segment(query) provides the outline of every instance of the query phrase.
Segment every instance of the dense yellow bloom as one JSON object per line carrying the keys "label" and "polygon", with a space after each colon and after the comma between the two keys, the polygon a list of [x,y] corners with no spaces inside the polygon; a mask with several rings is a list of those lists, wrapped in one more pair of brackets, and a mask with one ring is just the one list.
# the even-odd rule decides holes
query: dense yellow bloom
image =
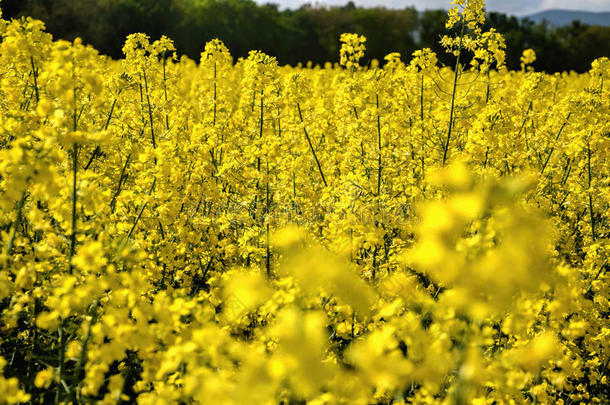
{"label": "dense yellow bloom", "polygon": [[360,35],[351,33],[345,33],[341,35],[340,40],[342,44],[340,51],[340,64],[348,69],[356,69],[360,66],[359,61],[364,55],[366,38]]}
{"label": "dense yellow bloom", "polygon": [[606,403],[610,356],[609,296],[610,220],[609,58],[596,59],[587,74],[534,72],[534,51],[524,50],[521,72],[506,71],[504,37],[493,29],[483,33],[484,1],[454,0],[447,25],[453,32],[441,41],[450,53],[472,53],[472,66],[439,67],[437,55],[429,49],[417,50],[407,62],[394,52],[382,64],[365,62],[365,37],[349,33],[341,35],[340,65],[319,67],[279,66],[275,58],[256,50],[237,62],[219,39],[204,44],[199,63],[176,55],[172,40],[133,34],[127,37],[120,62],[100,55],[81,41],[53,41],[39,21],[28,19],[0,22],[0,404],[57,400],[64,403],[221,404],[407,404]]}
{"label": "dense yellow bloom", "polygon": [[36,376],[34,383],[37,388],[49,388],[49,387],[53,381],[54,371],[54,370],[50,368],[46,368],[48,369],[41,370]]}
{"label": "dense yellow bloom", "polygon": [[532,69],[527,66],[535,62],[536,58],[536,54],[534,50],[532,49],[528,49],[524,50],[522,55],[520,59],[521,61],[521,69],[524,70],[528,67],[528,69]]}

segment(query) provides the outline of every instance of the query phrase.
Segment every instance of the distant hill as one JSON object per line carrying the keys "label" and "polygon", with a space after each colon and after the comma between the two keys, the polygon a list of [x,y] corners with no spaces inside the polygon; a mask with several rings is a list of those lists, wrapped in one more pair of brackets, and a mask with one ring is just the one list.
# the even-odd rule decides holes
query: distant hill
{"label": "distant hill", "polygon": [[610,26],[610,12],[592,12],[568,10],[553,9],[536,13],[525,17],[537,23],[539,23],[545,20],[551,25],[558,26],[570,25],[573,21],[578,20],[582,23],[589,25]]}

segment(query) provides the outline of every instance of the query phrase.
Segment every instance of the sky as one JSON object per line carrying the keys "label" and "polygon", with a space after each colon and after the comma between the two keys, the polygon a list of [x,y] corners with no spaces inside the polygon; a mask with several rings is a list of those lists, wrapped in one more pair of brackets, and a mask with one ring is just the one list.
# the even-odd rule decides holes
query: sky
{"label": "sky", "polygon": [[[589,11],[610,11],[610,0],[487,0],[486,2],[488,11],[495,11],[520,16],[531,14],[540,11],[551,9],[563,9]],[[362,6],[383,6],[397,8],[402,8],[408,6],[415,6],[418,10],[429,9],[447,9],[450,5],[450,0],[351,0],[356,4]],[[349,0],[255,0],[259,3],[265,3],[270,2],[279,4],[283,7],[289,7],[293,8],[305,3],[318,3],[330,5],[344,5]]]}

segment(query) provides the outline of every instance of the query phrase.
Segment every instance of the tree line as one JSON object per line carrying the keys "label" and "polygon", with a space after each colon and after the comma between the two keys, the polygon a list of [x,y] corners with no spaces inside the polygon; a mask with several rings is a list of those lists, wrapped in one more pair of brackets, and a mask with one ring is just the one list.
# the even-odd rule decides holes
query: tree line
{"label": "tree line", "polygon": [[[143,32],[155,39],[165,34],[174,40],[179,53],[197,60],[205,42],[214,38],[222,38],[235,58],[247,56],[248,50],[257,49],[277,57],[281,64],[337,62],[339,57],[339,35],[344,32],[353,32],[365,35],[367,39],[367,58],[382,60],[389,52],[399,52],[407,61],[414,50],[428,47],[437,52],[441,63],[452,65],[451,56],[446,54],[438,41],[445,32],[446,11],[442,10],[430,10],[419,12],[414,8],[394,9],[357,7],[352,3],[342,6],[320,8],[307,5],[295,10],[281,10],[277,4],[258,5],[253,0],[3,0],[0,4],[5,19],[31,16],[45,21],[48,31],[58,38],[71,40],[78,36],[101,52],[116,58],[122,57],[121,49],[126,35],[135,32]],[[585,72],[595,58],[610,55],[610,27],[591,26],[574,22],[570,26],[556,27],[491,11],[488,15],[487,26],[495,28],[505,36],[507,44],[507,65],[509,69],[519,69],[521,52],[528,47],[534,49],[539,57],[533,66],[538,70],[549,72],[570,71]]]}

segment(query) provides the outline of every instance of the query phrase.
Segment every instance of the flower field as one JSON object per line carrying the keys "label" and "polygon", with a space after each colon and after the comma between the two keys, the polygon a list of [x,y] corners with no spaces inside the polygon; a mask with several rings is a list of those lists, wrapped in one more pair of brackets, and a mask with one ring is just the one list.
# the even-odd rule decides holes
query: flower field
{"label": "flower field", "polygon": [[246,59],[234,60],[220,39],[205,43],[200,62],[177,57],[171,39],[132,34],[126,39],[123,60],[111,60],[79,41],[53,40],[39,20],[0,20],[0,404],[36,403],[241,404],[607,404],[610,400],[610,265],[610,59],[597,59],[587,74],[546,74],[530,69],[536,53],[525,49],[520,72],[504,68],[504,38],[496,30],[484,31],[483,0],[455,0],[442,43],[458,59],[453,67],[438,66],[435,53],[426,49],[407,55],[389,54],[382,63],[366,59],[366,38],[355,34],[341,35],[340,65],[280,67],[274,58],[256,50]]}

